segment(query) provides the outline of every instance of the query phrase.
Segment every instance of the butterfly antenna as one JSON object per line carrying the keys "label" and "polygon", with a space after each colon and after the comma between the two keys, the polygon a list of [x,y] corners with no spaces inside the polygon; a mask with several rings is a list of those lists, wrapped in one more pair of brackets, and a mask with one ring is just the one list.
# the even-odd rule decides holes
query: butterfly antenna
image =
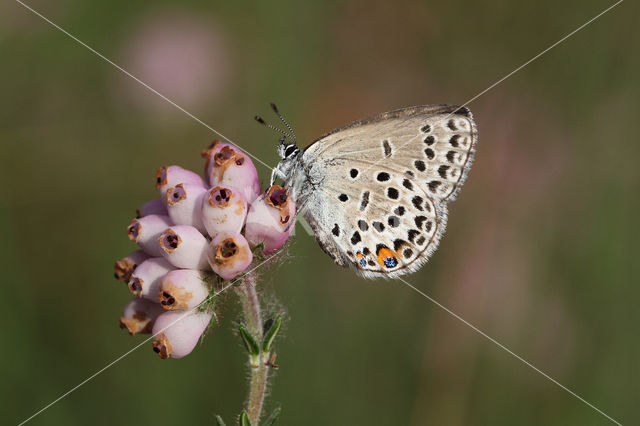
{"label": "butterfly antenna", "polygon": [[279,128],[265,122],[263,118],[259,116],[255,116],[254,119],[259,123],[291,139],[295,141],[295,137],[293,137],[288,133]]}
{"label": "butterfly antenna", "polygon": [[295,133],[292,128],[289,124],[279,112],[279,111],[275,103],[271,102],[270,105],[272,109],[287,128],[292,135],[293,135],[292,139],[295,145],[296,144],[297,146],[297,139],[295,135]]}

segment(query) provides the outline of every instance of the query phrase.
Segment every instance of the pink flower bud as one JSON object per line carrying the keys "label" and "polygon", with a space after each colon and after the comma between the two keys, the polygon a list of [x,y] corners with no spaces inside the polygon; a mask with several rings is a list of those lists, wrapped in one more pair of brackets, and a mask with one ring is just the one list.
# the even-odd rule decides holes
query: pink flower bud
{"label": "pink flower bud", "polygon": [[160,289],[160,282],[162,277],[167,273],[176,268],[163,258],[150,258],[140,264],[133,273],[129,282],[129,288],[133,294],[139,297],[143,297],[153,301],[157,302]]}
{"label": "pink flower bud", "polygon": [[252,261],[253,255],[249,246],[246,240],[241,234],[224,232],[225,233],[218,233],[213,239],[209,245],[208,252],[208,260],[214,272],[224,279],[229,280],[233,278],[248,267]]}
{"label": "pink flower bud", "polygon": [[260,185],[256,169],[248,155],[244,153],[234,145],[223,143],[219,141],[214,141],[208,150],[203,151],[202,155],[207,159],[205,167],[205,176],[211,186],[224,185],[229,185],[238,189],[249,203],[256,199],[260,192]]}
{"label": "pink flower bud", "polygon": [[194,172],[175,165],[173,166],[166,166],[159,169],[156,175],[156,187],[160,191],[161,197],[165,195],[168,188],[173,187],[181,183],[198,186],[206,189],[206,184],[200,176]]}
{"label": "pink flower bud", "polygon": [[151,333],[154,321],[164,311],[158,303],[155,303],[147,299],[135,298],[125,306],[121,319],[120,317],[120,327],[128,329],[130,336],[139,333]]}
{"label": "pink flower bud", "polygon": [[162,254],[174,267],[189,269],[209,269],[207,258],[207,253],[208,241],[196,228],[186,225],[174,225],[159,236],[158,243],[162,250]]}
{"label": "pink flower bud", "polygon": [[139,218],[150,215],[160,215],[167,216],[168,213],[165,202],[162,198],[158,198],[147,202],[140,207],[137,211],[137,217]]}
{"label": "pink flower bud", "polygon": [[228,232],[239,233],[243,227],[247,213],[248,207],[247,202],[244,197],[236,188],[227,186],[218,186],[211,188],[203,199],[202,210],[202,217],[203,223],[209,235],[213,237],[220,232]]}
{"label": "pink flower bud", "polygon": [[181,270],[175,270],[168,273],[161,279],[161,290],[158,296],[161,306],[167,310],[187,310],[196,307],[209,296],[209,289],[203,279],[203,272],[195,270],[183,269]]}
{"label": "pink flower bud", "polygon": [[211,320],[212,314],[206,312],[170,311],[161,314],[156,320],[153,327],[154,340],[153,345],[153,349],[161,358],[165,359],[169,357],[176,358],[181,358],[192,352]]}
{"label": "pink flower bud", "polygon": [[274,185],[264,194],[251,205],[246,221],[245,234],[248,241],[254,246],[260,243],[264,243],[264,252],[269,253],[274,251],[281,247],[287,239],[294,228],[295,220],[295,205],[293,201],[287,194],[284,188]]}
{"label": "pink flower bud", "polygon": [[150,215],[141,218],[132,220],[127,229],[128,236],[130,240],[136,243],[150,256],[159,257],[162,255],[162,251],[158,245],[158,238],[161,233],[172,224],[170,219],[168,216]]}
{"label": "pink flower bud", "polygon": [[203,199],[207,192],[205,188],[196,185],[184,184],[179,184],[166,190],[166,200],[169,216],[175,224],[193,226],[202,232],[206,232],[202,222],[201,208]]}
{"label": "pink flower bud", "polygon": [[115,272],[114,274],[116,279],[119,281],[128,282],[133,272],[140,263],[149,258],[149,256],[141,250],[136,250],[126,257],[116,262],[114,266]]}

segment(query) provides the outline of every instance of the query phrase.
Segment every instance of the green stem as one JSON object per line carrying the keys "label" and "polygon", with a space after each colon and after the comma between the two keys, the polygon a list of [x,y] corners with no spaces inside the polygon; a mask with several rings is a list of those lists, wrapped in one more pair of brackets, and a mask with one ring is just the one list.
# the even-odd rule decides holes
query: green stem
{"label": "green stem", "polygon": [[[245,275],[243,284],[237,287],[237,292],[240,299],[246,325],[248,330],[261,346],[263,339],[263,326],[261,309],[260,304],[256,290],[256,277],[254,273],[250,272]],[[250,421],[253,426],[258,426],[262,410],[268,382],[268,371],[269,367],[263,362],[263,354],[256,358],[250,356],[249,362],[250,370],[250,386],[249,395],[247,403],[247,410]]]}

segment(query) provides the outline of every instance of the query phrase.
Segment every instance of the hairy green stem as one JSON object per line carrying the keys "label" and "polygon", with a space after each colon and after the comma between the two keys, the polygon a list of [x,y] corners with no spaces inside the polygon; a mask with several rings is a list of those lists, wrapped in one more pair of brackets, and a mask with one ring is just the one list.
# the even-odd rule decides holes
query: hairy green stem
{"label": "hairy green stem", "polygon": [[[243,284],[237,287],[237,292],[240,299],[247,329],[259,343],[261,346],[263,338],[263,329],[262,314],[260,304],[256,290],[256,277],[254,273],[250,272],[246,274]],[[258,426],[268,383],[268,367],[263,360],[264,353],[257,357],[250,356],[249,362],[250,372],[250,386],[249,395],[247,403],[247,411],[250,421],[253,426]]]}

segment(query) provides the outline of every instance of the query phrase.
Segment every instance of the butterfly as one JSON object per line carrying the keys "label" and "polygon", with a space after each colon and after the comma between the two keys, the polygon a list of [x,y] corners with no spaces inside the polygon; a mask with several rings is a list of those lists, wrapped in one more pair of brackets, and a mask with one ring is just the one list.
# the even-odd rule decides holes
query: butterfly
{"label": "butterfly", "polygon": [[454,200],[465,180],[473,160],[477,142],[477,130],[471,113],[467,107],[444,105],[427,105],[399,109],[347,124],[320,137],[303,150],[298,147],[294,132],[275,106],[270,104],[287,128],[287,132],[265,123],[260,117],[255,117],[259,122],[283,134],[277,149],[281,160],[272,173],[271,184],[279,178],[310,225],[320,246],[338,265],[351,268],[365,278],[393,277],[417,271],[435,251],[445,230],[449,202]]}

